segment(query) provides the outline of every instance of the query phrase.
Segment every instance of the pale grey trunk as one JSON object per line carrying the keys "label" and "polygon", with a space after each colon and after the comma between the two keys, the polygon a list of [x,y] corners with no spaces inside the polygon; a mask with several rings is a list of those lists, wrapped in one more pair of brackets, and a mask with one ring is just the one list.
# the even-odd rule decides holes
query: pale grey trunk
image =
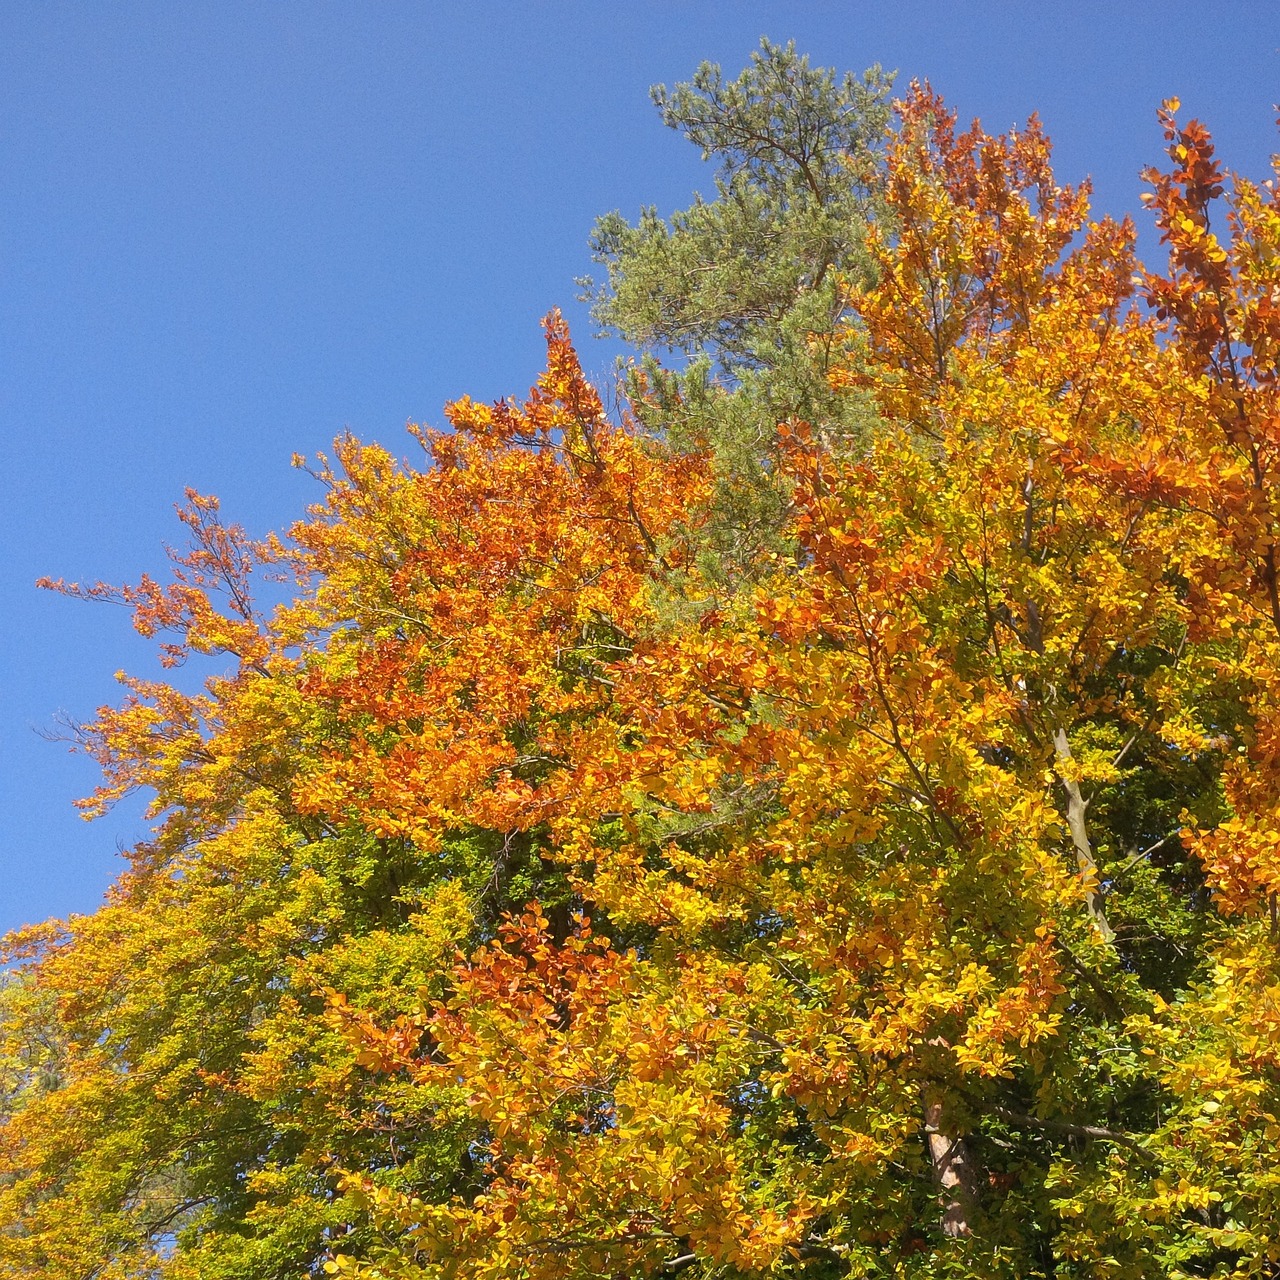
{"label": "pale grey trunk", "polygon": [[[1086,908],[1101,938],[1109,944],[1114,940],[1114,932],[1107,921],[1098,887],[1097,866],[1089,839],[1085,819],[1088,803],[1083,797],[1078,782],[1065,771],[1059,770],[1059,778],[1067,797],[1067,820],[1082,881],[1086,887],[1085,896]],[[1056,756],[1059,762],[1069,762],[1073,759],[1069,742],[1065,730],[1057,727],[1053,738]]]}
{"label": "pale grey trunk", "polygon": [[950,1237],[965,1237],[972,1234],[971,1220],[976,1198],[976,1171],[963,1138],[946,1133],[942,1127],[943,1109],[940,1101],[926,1101],[924,1111],[926,1140],[935,1183],[938,1188],[943,1211],[940,1223],[943,1233]]}

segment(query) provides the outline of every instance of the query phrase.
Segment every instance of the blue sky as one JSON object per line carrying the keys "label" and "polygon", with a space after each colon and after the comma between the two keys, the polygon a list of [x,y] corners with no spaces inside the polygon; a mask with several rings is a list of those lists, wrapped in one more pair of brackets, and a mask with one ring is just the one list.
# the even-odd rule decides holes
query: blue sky
{"label": "blue sky", "polygon": [[406,420],[440,422],[442,402],[466,392],[482,399],[524,391],[540,367],[539,316],[559,304],[575,326],[587,367],[604,375],[614,350],[593,341],[572,280],[590,269],[585,240],[596,214],[681,207],[711,179],[691,147],[659,125],[647,86],[686,78],[704,57],[736,73],[763,35],[796,41],[817,63],[858,70],[873,62],[932,81],[961,112],[1001,131],[1038,109],[1053,139],[1060,178],[1094,177],[1098,210],[1138,212],[1139,168],[1161,158],[1155,106],[1171,93],[1211,125],[1227,163],[1261,177],[1277,142],[1272,104],[1280,99],[1280,6],[1264,2],[835,3],[559,2],[377,2],[67,3],[9,0],[0,7],[0,585],[0,928],[94,907],[121,864],[116,852],[144,831],[137,802],[87,826],[70,805],[95,784],[93,763],[40,736],[60,713],[83,719],[117,695],[114,672],[155,673],[150,646],[132,634],[126,614],[35,591],[38,575],[125,582],[163,566],[163,544],[180,536],[171,508],[187,485],[222,496],[225,513],[258,533],[287,525],[316,494],[289,455],[321,449],[344,428],[400,448]]}

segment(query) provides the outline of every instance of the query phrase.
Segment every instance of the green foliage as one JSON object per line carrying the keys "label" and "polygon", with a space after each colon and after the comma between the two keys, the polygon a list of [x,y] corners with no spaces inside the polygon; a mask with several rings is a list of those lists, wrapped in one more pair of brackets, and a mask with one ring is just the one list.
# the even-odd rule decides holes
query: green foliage
{"label": "green foliage", "polygon": [[[777,423],[804,419],[832,446],[856,446],[873,414],[860,398],[832,393],[827,375],[835,362],[849,363],[837,330],[847,315],[848,289],[868,282],[873,268],[864,247],[868,222],[882,214],[879,158],[889,119],[887,99],[892,79],[873,66],[860,78],[814,67],[793,48],[765,41],[738,78],[726,81],[719,66],[704,62],[691,81],[651,91],[664,122],[718,163],[714,195],[666,219],[648,207],[634,226],[617,211],[599,219],[591,239],[593,257],[607,270],[604,285],[590,288],[596,321],[636,349],[641,357],[624,375],[629,403],[645,427],[677,449],[710,450],[717,473],[712,517],[703,529],[705,577],[722,588],[755,577],[767,555],[786,549],[781,534],[790,496],[776,480]],[[682,358],[674,370],[659,363],[662,352]]]}

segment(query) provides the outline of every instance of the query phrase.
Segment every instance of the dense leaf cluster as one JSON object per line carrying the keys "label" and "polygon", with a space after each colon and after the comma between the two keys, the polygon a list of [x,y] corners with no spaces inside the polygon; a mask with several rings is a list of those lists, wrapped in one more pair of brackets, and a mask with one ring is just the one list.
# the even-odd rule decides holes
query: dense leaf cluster
{"label": "dense leaf cluster", "polygon": [[[137,787],[153,792],[155,828],[99,911],[12,935],[0,1009],[0,1278],[270,1280],[331,1273],[371,1280],[554,1280],[566,1277],[1274,1277],[1280,1273],[1280,585],[1280,205],[1272,188],[1224,178],[1205,130],[1164,107],[1171,168],[1147,174],[1170,269],[1142,273],[1129,224],[1089,221],[1087,189],[1058,185],[1037,123],[1005,137],[963,131],[933,93],[913,85],[888,130],[883,77],[841,80],[770,44],[736,81],[711,68],[656,99],[665,119],[722,164],[715,197],[672,219],[602,220],[600,318],[645,352],[616,422],[583,377],[562,321],[548,319],[548,369],[524,403],[452,403],[448,431],[417,430],[421,467],[345,437],[315,470],[324,497],[287,537],[254,544],[197,494],[183,511],[192,539],[166,583],[61,589],[125,602],[172,662],[212,654],[227,666],[198,693],[138,680],[83,733],[105,774],[90,811]],[[251,588],[263,570],[293,584],[287,603],[264,617]]]}

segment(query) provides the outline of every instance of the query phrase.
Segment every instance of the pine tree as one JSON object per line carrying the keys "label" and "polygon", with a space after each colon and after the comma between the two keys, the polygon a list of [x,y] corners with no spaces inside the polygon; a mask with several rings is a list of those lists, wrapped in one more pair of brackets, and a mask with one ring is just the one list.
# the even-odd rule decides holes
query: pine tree
{"label": "pine tree", "polygon": [[873,267],[865,246],[868,223],[884,215],[881,163],[892,78],[874,66],[860,77],[812,67],[791,43],[782,47],[765,40],[738,78],[726,81],[719,66],[705,62],[689,82],[651,90],[663,120],[716,162],[715,195],[664,219],[650,206],[633,226],[617,211],[599,219],[591,239],[592,255],[607,271],[599,288],[587,281],[596,321],[638,353],[624,380],[629,405],[645,427],[671,447],[709,451],[716,461],[713,514],[702,530],[706,579],[724,589],[758,574],[763,557],[783,549],[788,493],[777,481],[777,425],[802,418],[832,447],[856,448],[873,413],[859,397],[833,394],[827,376],[834,363],[849,359],[838,338],[851,284],[867,284]]}

